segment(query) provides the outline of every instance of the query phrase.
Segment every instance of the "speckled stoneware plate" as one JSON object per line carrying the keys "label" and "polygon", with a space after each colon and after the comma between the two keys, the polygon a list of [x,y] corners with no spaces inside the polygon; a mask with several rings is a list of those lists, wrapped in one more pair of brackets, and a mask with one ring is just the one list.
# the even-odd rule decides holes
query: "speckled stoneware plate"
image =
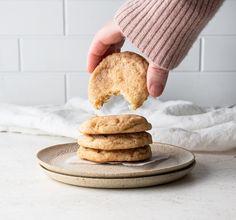
{"label": "speckled stoneware plate", "polygon": [[68,144],[64,144],[48,147],[38,152],[37,157],[40,164],[48,170],[59,173],[69,175],[84,177],[114,178],[125,177],[135,177],[148,176],[170,172],[182,169],[192,164],[195,159],[194,154],[182,148],[170,145],[159,143],[155,143],[151,145],[153,156],[161,155],[162,156],[168,156],[168,159],[159,161],[148,165],[137,167],[133,167],[121,165],[101,164],[78,163],[72,162],[77,158],[76,153],[79,146],[75,143],[70,143]]}
{"label": "speckled stoneware plate", "polygon": [[41,167],[46,174],[47,175],[51,178],[55,180],[63,183],[77,186],[97,188],[136,188],[145,187],[163,184],[169,183],[177,180],[183,177],[189,173],[194,167],[195,165],[195,160],[193,163],[186,167],[182,169],[176,171],[163,174],[142,177],[120,178],[100,178],[82,177],[62,174],[58,173],[48,170],[42,166]]}

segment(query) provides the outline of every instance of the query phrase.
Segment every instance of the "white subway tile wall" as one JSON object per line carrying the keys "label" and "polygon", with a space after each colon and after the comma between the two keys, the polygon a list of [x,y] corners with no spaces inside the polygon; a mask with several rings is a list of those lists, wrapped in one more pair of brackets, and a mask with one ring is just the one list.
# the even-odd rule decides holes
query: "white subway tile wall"
{"label": "white subway tile wall", "polygon": [[120,6],[125,1],[121,0],[92,0],[94,1],[88,0],[69,0],[67,4],[67,15],[68,25],[66,31],[67,29],[68,34],[73,35],[92,35],[96,33],[103,25],[111,19],[115,12]]}
{"label": "white subway tile wall", "polygon": [[163,100],[173,100],[173,94],[178,94],[178,98],[182,100],[190,100],[195,103],[199,103],[205,106],[231,106],[235,104],[236,88],[235,90],[236,76],[235,72],[193,72],[190,74],[187,72],[171,72],[165,91],[163,94]]}
{"label": "white subway tile wall", "polygon": [[89,74],[85,72],[80,72],[82,73],[67,73],[66,76],[67,97],[67,100],[71,98],[79,96],[82,97],[87,97],[88,95],[88,90]]}
{"label": "white subway tile wall", "polygon": [[18,40],[16,39],[0,39],[0,71],[18,71],[19,67],[19,62],[18,45]]}
{"label": "white subway tile wall", "polygon": [[228,36],[224,37],[205,37],[204,41],[204,60],[205,64],[204,67],[204,71],[235,71],[236,69],[236,36]]}
{"label": "white subway tile wall", "polygon": [[[123,0],[0,0],[0,102],[4,102],[29,105],[46,104],[61,104],[74,97],[87,97],[87,91],[89,75],[86,71],[86,61],[87,53],[91,40],[98,29],[111,19],[118,7],[125,1]],[[215,17],[203,31],[180,66],[170,73],[168,82],[164,93],[161,97],[162,100],[174,100],[179,99],[192,101],[202,106],[220,106],[236,104],[236,24],[236,0],[226,0],[224,4]],[[140,52],[127,41],[122,49]]]}
{"label": "white subway tile wall", "polygon": [[63,5],[61,0],[4,0],[0,2],[0,35],[63,35]]}
{"label": "white subway tile wall", "polygon": [[86,67],[86,55],[91,41],[91,37],[87,37],[73,38],[69,37],[61,38],[58,37],[56,38],[46,38],[22,39],[21,51],[22,59],[22,71],[65,71],[63,72],[71,71],[85,71]]}
{"label": "white subway tile wall", "polygon": [[1,87],[0,98],[1,102],[29,105],[46,104],[63,104],[65,101],[65,95],[64,76],[60,74],[55,74],[27,73],[10,73],[6,74],[0,74],[0,89]]}

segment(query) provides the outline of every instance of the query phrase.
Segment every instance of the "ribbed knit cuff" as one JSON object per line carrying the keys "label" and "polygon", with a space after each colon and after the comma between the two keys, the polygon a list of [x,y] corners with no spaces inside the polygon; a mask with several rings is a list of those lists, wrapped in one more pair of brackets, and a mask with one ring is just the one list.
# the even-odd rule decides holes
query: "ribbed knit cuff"
{"label": "ribbed knit cuff", "polygon": [[165,69],[174,69],[182,61],[201,31],[216,12],[224,0],[130,0],[123,5],[117,12],[114,19],[121,29],[124,35],[152,61],[159,67]]}

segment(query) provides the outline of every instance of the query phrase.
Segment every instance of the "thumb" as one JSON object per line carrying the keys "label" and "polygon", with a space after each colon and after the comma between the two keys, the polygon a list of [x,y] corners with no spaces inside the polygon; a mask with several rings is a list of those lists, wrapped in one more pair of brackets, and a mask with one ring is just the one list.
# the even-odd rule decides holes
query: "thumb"
{"label": "thumb", "polygon": [[169,71],[168,70],[164,70],[160,68],[159,68],[153,63],[149,63],[149,65],[147,73],[147,85],[148,91],[151,96],[156,97],[161,95],[165,87],[168,76]]}

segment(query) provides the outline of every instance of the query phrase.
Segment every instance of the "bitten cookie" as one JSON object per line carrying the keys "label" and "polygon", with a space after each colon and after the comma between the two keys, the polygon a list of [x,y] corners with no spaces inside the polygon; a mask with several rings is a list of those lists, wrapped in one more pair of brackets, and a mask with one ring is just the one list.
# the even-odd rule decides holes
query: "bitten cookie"
{"label": "bitten cookie", "polygon": [[112,150],[110,151],[87,148],[80,146],[77,153],[81,159],[84,159],[92,161],[101,163],[110,162],[129,161],[140,161],[145,160],[151,158],[152,155],[150,146],[146,146],[132,149],[118,150]]}
{"label": "bitten cookie", "polygon": [[141,106],[148,97],[148,93],[146,79],[147,70],[148,66],[148,62],[144,58],[137,54],[132,52],[122,52],[120,53],[114,53],[104,58],[96,68],[92,74],[89,83],[89,88],[88,92],[89,96],[89,100],[96,109],[100,109],[107,100],[112,96],[123,95],[126,100],[130,103],[132,109],[135,109]]}
{"label": "bitten cookie", "polygon": [[81,146],[89,148],[105,150],[118,150],[136,148],[147,145],[152,144],[152,137],[149,133],[145,132],[140,132],[138,133],[119,134],[101,135],[85,135],[81,136],[78,140],[78,144]]}
{"label": "bitten cookie", "polygon": [[152,127],[150,123],[143,117],[139,115],[129,114],[125,115],[119,115],[99,116],[93,117],[83,123],[80,127],[80,132],[84,134],[112,134],[129,133],[133,133],[146,131],[151,129]]}

